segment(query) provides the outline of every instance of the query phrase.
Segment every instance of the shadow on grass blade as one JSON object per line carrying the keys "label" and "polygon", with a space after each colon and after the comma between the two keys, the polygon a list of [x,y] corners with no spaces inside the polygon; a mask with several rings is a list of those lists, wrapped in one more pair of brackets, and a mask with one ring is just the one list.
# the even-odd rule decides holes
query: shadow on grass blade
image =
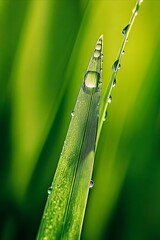
{"label": "shadow on grass blade", "polygon": [[61,155],[59,162],[51,188],[48,191],[48,197],[41,223],[37,239],[50,240],[57,239],[79,239],[81,231],[86,205],[92,172],[93,168],[98,121],[100,95],[101,89],[101,79],[103,42],[103,38],[101,35],[98,40],[94,51],[88,66],[77,100],[74,110],[71,115],[72,117]]}

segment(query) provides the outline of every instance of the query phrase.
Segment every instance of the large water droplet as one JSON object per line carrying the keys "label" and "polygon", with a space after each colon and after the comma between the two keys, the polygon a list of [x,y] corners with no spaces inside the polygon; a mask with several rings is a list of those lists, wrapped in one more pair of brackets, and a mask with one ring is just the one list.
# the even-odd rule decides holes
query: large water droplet
{"label": "large water droplet", "polygon": [[128,24],[123,28],[122,33],[124,36],[126,35],[128,30],[130,26],[130,24]]}
{"label": "large water droplet", "polygon": [[98,73],[94,71],[88,71],[85,76],[85,85],[89,88],[96,88],[97,87],[98,79],[99,81],[98,74]]}
{"label": "large water droplet", "polygon": [[90,182],[89,188],[93,188],[94,184],[94,181],[92,179]]}
{"label": "large water droplet", "polygon": [[49,193],[47,194],[50,194],[52,190],[52,186],[49,187],[47,192]]}
{"label": "large water droplet", "polygon": [[95,49],[97,50],[101,50],[101,46],[102,48],[101,44],[97,44]]}
{"label": "large water droplet", "polygon": [[99,52],[101,51],[95,50],[93,56],[96,58],[100,57],[101,53]]}
{"label": "large water droplet", "polygon": [[118,60],[116,60],[112,66],[112,70],[115,72],[117,72],[118,68],[119,70],[121,66],[119,62],[119,58]]}
{"label": "large water droplet", "polygon": [[116,85],[116,77],[113,82],[113,85],[111,86],[115,87]]}
{"label": "large water droplet", "polygon": [[112,98],[111,94],[108,99],[108,103],[111,103],[112,99]]}

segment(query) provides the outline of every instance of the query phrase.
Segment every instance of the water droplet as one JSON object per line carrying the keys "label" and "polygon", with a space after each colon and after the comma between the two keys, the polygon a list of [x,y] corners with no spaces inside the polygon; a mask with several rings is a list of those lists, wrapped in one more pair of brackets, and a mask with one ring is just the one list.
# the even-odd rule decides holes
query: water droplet
{"label": "water droplet", "polygon": [[124,55],[125,51],[124,49],[122,52],[122,55]]}
{"label": "water droplet", "polygon": [[100,55],[100,51],[96,50],[95,49],[93,56],[96,58],[100,57],[101,53]]}
{"label": "water droplet", "polygon": [[94,181],[92,179],[90,182],[89,188],[93,188],[94,184]]}
{"label": "water droplet", "polygon": [[98,78],[99,80],[98,73],[94,71],[88,71],[85,76],[85,85],[89,88],[96,88],[97,86]]}
{"label": "water droplet", "polygon": [[130,24],[127,24],[122,30],[122,34],[125,36],[127,33],[130,26]]}
{"label": "water droplet", "polygon": [[73,117],[75,113],[74,109],[71,113],[72,118]]}
{"label": "water droplet", "polygon": [[106,121],[107,116],[107,112],[106,110],[105,115],[103,119],[103,121]]}
{"label": "water droplet", "polygon": [[139,2],[133,10],[133,13],[136,17],[138,14],[138,13],[140,5],[142,2],[141,3]]}
{"label": "water droplet", "polygon": [[119,64],[118,67],[119,70],[121,68],[121,64]]}
{"label": "water droplet", "polygon": [[97,44],[95,49],[97,50],[101,50],[101,46],[102,48],[101,44]]}
{"label": "water droplet", "polygon": [[115,72],[117,72],[118,68],[119,70],[121,66],[119,62],[119,58],[118,60],[116,60],[112,66],[112,70]]}
{"label": "water droplet", "polygon": [[136,11],[134,13],[136,17],[138,15],[138,11]]}
{"label": "water droplet", "polygon": [[47,194],[50,194],[52,190],[52,186],[49,187],[47,192],[49,193]]}
{"label": "water droplet", "polygon": [[126,38],[125,41],[128,42],[128,38]]}
{"label": "water droplet", "polygon": [[113,85],[111,86],[115,87],[116,85],[116,77],[113,82]]}
{"label": "water droplet", "polygon": [[111,103],[112,99],[112,98],[111,94],[108,99],[108,103]]}

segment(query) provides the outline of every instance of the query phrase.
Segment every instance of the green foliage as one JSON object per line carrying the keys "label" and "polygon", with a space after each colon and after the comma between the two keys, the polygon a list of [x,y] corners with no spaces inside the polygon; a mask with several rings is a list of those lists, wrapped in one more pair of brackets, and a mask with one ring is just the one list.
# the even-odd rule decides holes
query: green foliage
{"label": "green foliage", "polygon": [[92,173],[95,151],[96,137],[98,121],[100,90],[102,65],[102,37],[100,37],[98,41],[84,78],[77,100],[74,110],[72,112],[72,117],[61,155],[55,175],[51,188],[48,190],[49,195],[47,201],[37,239],[79,239],[81,231],[87,199]]}
{"label": "green foliage", "polygon": [[[0,0],[0,7],[0,101],[0,171],[1,181],[0,210],[2,222],[0,226],[0,240],[13,239],[35,239],[39,227],[47,196],[47,190],[52,180],[70,121],[70,114],[74,105],[87,64],[94,48],[95,41],[101,33],[105,34],[104,45],[103,86],[109,85],[107,81],[112,73],[112,66],[116,58],[122,38],[121,33],[130,16],[134,1],[102,1],[72,0],[54,1],[50,0],[36,1]],[[89,240],[106,239],[140,240],[160,239],[160,213],[159,209],[160,195],[159,185],[160,179],[159,160],[160,156],[159,145],[160,132],[159,101],[159,60],[160,53],[159,28],[160,22],[159,17],[160,1],[145,1],[131,32],[129,40],[125,49],[125,57],[121,59],[121,69],[118,73],[117,86],[112,93],[112,106],[108,111],[108,116],[104,124],[97,150],[93,175],[94,183],[94,188],[90,191],[81,238]],[[102,100],[105,94],[102,87]]]}

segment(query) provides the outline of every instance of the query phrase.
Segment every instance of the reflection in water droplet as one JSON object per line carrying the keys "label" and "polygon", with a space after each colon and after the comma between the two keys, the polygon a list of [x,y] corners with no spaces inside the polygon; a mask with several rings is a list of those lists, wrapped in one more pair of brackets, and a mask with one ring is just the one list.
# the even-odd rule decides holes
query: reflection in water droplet
{"label": "reflection in water droplet", "polygon": [[100,51],[96,50],[95,49],[93,56],[96,58],[100,57],[101,53],[100,55]]}
{"label": "reflection in water droplet", "polygon": [[96,88],[97,86],[97,85],[99,78],[99,74],[97,72],[93,71],[88,71],[85,76],[85,85],[89,88]]}
{"label": "reflection in water droplet", "polygon": [[108,99],[108,103],[111,103],[112,99],[112,98],[111,94]]}
{"label": "reflection in water droplet", "polygon": [[94,181],[92,180],[91,179],[89,188],[93,188],[94,185]]}
{"label": "reflection in water droplet", "polygon": [[116,60],[112,66],[112,70],[115,72],[117,72],[118,68],[119,70],[121,66],[119,62],[119,58],[118,60]]}
{"label": "reflection in water droplet", "polygon": [[122,55],[124,55],[125,51],[124,49],[122,52]]}
{"label": "reflection in water droplet", "polygon": [[102,48],[101,44],[97,44],[95,49],[97,50],[101,50],[101,46]]}
{"label": "reflection in water droplet", "polygon": [[75,113],[74,109],[71,113],[72,118],[73,117]]}
{"label": "reflection in water droplet", "polygon": [[115,87],[116,85],[116,77],[113,82],[113,85],[111,86]]}
{"label": "reflection in water droplet", "polygon": [[122,34],[125,36],[127,33],[130,26],[130,24],[127,24],[122,30]]}
{"label": "reflection in water droplet", "polygon": [[52,186],[49,187],[47,192],[49,193],[47,194],[50,194],[52,190]]}

